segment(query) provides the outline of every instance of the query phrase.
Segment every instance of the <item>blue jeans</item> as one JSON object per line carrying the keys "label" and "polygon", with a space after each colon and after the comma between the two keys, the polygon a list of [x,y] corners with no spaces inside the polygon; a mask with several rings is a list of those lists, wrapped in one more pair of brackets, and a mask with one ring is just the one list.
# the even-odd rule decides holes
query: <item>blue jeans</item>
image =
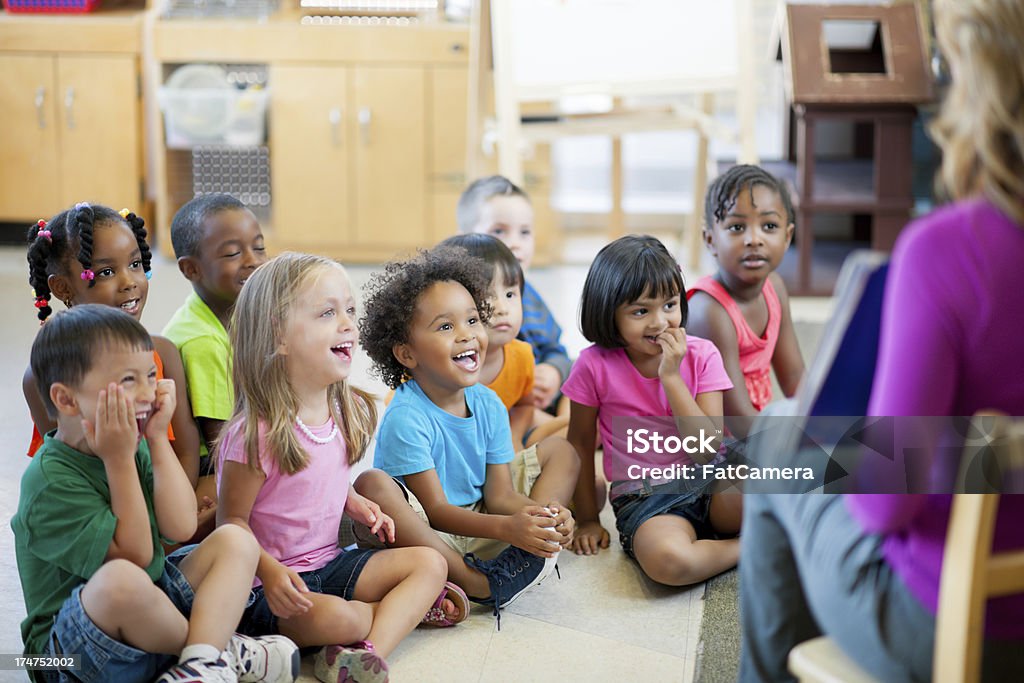
{"label": "blue jeans", "polygon": [[[337,596],[347,600],[352,600],[357,581],[366,563],[377,550],[369,549],[355,549],[340,552],[330,563],[319,569],[298,574],[311,592]],[[253,636],[274,635],[278,634],[278,617],[271,612],[262,585],[253,589],[241,620],[239,631],[246,635]]]}
{"label": "blue jeans", "polygon": [[651,488],[645,484],[645,488],[640,491],[618,495],[611,500],[620,542],[627,555],[634,559],[633,539],[640,526],[651,518],[662,515],[677,515],[691,523],[699,539],[715,537],[710,521],[710,498],[709,488],[679,493],[678,487],[668,486],[669,492],[660,492],[658,488]]}
{"label": "blue jeans", "polygon": [[[112,681],[131,683],[151,681],[176,662],[178,657],[174,655],[148,653],[116,640],[97,627],[86,614],[79,596],[84,584],[75,588],[56,616],[46,648],[46,655],[80,654],[80,668],[76,671],[52,671],[38,672],[47,683],[86,683]],[[194,594],[193,589],[177,566],[196,546],[182,547],[166,558],[163,573],[156,584],[186,618],[190,615]]]}
{"label": "blue jeans", "polygon": [[745,494],[740,564],[742,635],[740,682],[794,680],[787,668],[787,655],[794,645],[824,633],[832,637],[847,654],[872,675],[887,682],[927,681],[931,678],[935,620],[894,573],[881,554],[882,536],[866,534],[848,512],[841,496],[809,494]]}

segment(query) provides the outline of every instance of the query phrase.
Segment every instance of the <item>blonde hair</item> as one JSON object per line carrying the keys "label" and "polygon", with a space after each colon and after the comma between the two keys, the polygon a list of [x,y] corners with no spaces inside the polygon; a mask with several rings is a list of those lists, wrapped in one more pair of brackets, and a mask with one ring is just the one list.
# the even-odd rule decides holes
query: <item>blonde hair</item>
{"label": "blonde hair", "polygon": [[939,116],[930,128],[943,153],[941,184],[953,200],[981,194],[1018,223],[1024,225],[1024,4],[1019,0],[939,0],[936,4],[936,28],[939,45],[950,64],[953,78]]}
{"label": "blonde hair", "polygon": [[[291,311],[310,286],[329,270],[338,270],[347,278],[347,274],[341,264],[324,257],[287,251],[263,265],[249,278],[236,302],[231,321],[230,339],[233,352],[232,374],[236,395],[232,418],[222,431],[216,448],[220,448],[223,438],[237,428],[244,433],[244,447],[250,467],[259,468],[259,428],[263,424],[265,448],[284,473],[293,474],[307,467],[309,456],[298,440],[295,430],[298,400],[286,369],[284,356],[278,353]],[[349,385],[347,380],[329,386],[327,398],[330,411],[347,445],[349,463],[353,464],[363,457],[378,419],[373,395]]]}

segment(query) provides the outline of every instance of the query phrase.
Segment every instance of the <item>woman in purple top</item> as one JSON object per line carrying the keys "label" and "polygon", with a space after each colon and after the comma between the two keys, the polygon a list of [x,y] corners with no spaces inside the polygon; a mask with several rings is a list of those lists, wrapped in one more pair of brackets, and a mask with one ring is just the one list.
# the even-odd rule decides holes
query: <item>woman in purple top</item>
{"label": "woman in purple top", "polygon": [[[944,152],[942,180],[946,190],[957,202],[909,226],[896,244],[886,288],[879,357],[868,414],[898,416],[967,416],[986,408],[1024,416],[1024,346],[1016,322],[1024,317],[1020,275],[1024,258],[1024,7],[1019,0],[940,0],[936,4],[938,38],[952,69],[953,83],[933,131]],[[934,645],[935,615],[951,495],[754,495],[746,497],[740,567],[743,626],[742,682],[792,680],[785,666],[790,648],[802,641],[826,632],[859,664],[883,681],[930,680]],[[1024,598],[993,599],[987,606],[984,676],[990,680],[1020,680],[1024,669]],[[993,546],[998,549],[1024,546],[1024,496],[1006,496],[1001,501]]]}

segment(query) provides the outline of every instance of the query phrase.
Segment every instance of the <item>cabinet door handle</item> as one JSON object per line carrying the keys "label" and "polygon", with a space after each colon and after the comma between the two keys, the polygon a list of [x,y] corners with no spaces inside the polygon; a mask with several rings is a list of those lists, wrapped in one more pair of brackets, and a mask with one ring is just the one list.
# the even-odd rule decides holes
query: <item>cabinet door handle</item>
{"label": "cabinet door handle", "polygon": [[66,112],[66,122],[69,130],[73,130],[75,127],[73,115],[74,95],[75,97],[74,88],[69,86],[66,92],[64,104]]}
{"label": "cabinet door handle", "polygon": [[38,128],[45,129],[46,125],[45,116],[45,111],[44,107],[45,103],[46,88],[40,85],[36,90],[34,99],[34,103],[37,113]]}
{"label": "cabinet door handle", "polygon": [[331,130],[332,143],[336,148],[342,145],[341,132],[342,113],[340,107],[334,107],[329,109],[328,118]]}
{"label": "cabinet door handle", "polygon": [[372,121],[372,112],[370,108],[366,107],[361,107],[358,113],[358,120],[362,141],[364,145],[370,145],[370,128]]}

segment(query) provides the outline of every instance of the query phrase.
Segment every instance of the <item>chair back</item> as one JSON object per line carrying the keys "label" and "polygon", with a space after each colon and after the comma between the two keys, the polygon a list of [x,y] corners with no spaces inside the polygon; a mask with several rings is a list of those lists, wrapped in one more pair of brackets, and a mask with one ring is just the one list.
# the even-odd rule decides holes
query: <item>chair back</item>
{"label": "chair back", "polygon": [[[992,553],[992,545],[1000,493],[965,493],[954,496],[947,535],[940,587],[933,668],[934,683],[974,683],[980,680],[982,655],[985,633],[986,600],[1024,592],[1024,549]],[[961,485],[966,481],[967,471],[982,453],[994,460],[993,466],[999,471],[1012,474],[1024,471],[1024,421],[989,413],[979,413],[973,419],[962,465]],[[979,452],[978,438],[985,441]]]}

